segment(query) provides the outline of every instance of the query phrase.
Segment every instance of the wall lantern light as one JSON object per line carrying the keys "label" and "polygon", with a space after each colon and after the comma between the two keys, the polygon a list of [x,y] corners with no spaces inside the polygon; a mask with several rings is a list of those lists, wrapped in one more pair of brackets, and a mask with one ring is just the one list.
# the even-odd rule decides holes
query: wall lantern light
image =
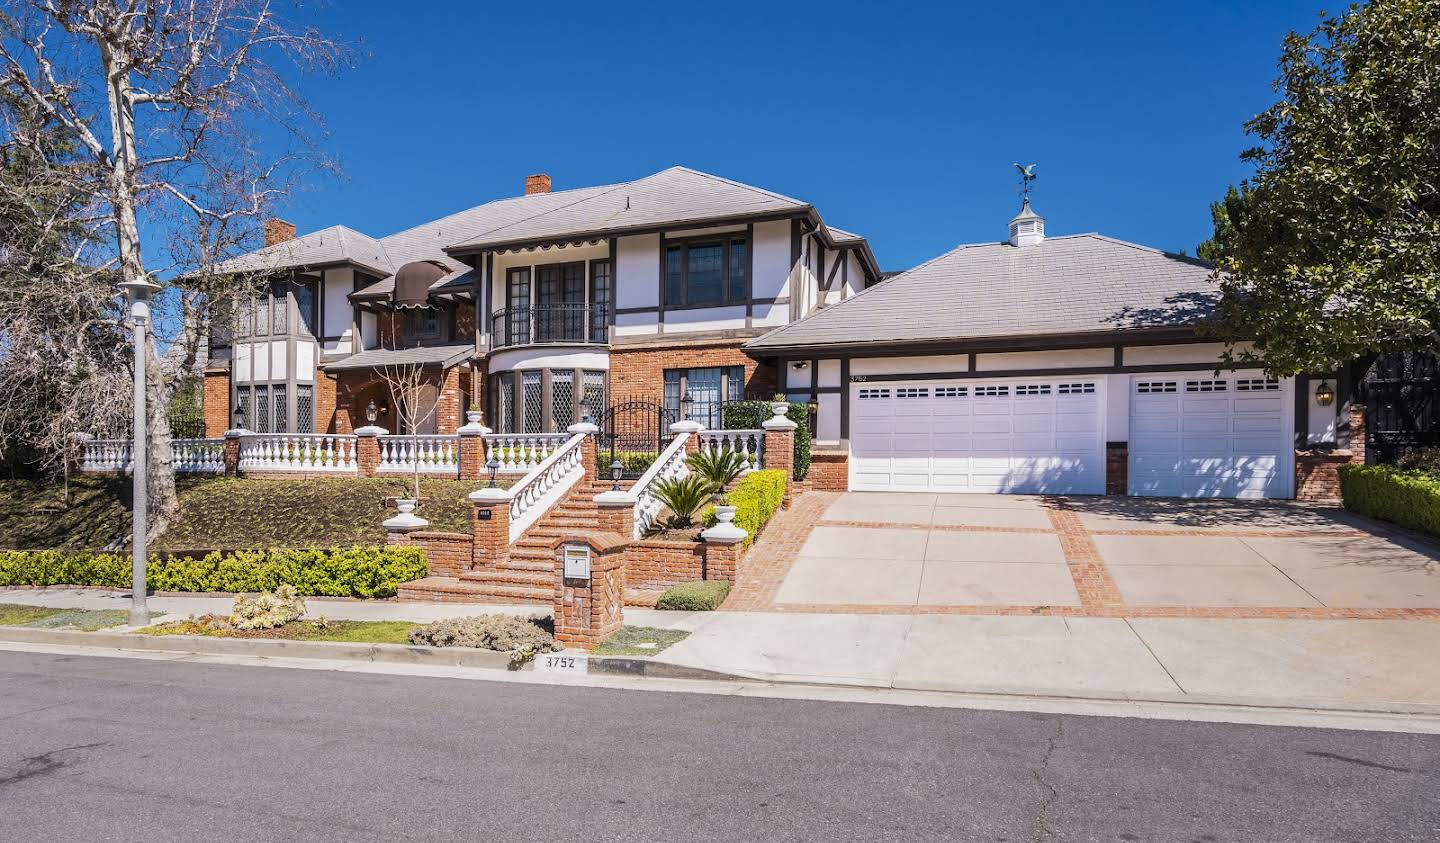
{"label": "wall lantern light", "polygon": [[1315,394],[1315,399],[1318,405],[1323,406],[1329,406],[1335,401],[1335,390],[1329,385],[1328,379],[1324,379],[1316,389]]}
{"label": "wall lantern light", "polygon": [[802,361],[795,361],[791,363],[792,369],[799,371],[806,369],[809,365],[808,361],[800,360]]}
{"label": "wall lantern light", "polygon": [[366,418],[369,424],[373,425],[377,420],[378,407],[372,398],[367,405],[365,411]]}

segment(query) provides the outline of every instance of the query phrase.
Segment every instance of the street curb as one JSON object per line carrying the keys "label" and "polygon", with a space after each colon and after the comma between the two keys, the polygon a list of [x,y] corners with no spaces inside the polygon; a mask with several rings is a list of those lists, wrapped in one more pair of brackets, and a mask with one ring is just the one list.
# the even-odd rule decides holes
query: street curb
{"label": "street curb", "polygon": [[377,663],[454,666],[509,670],[509,653],[458,647],[443,648],[385,644],[247,639],[176,635],[157,636],[128,633],[81,631],[8,627],[0,630],[0,642],[100,647],[123,650],[278,658],[322,659]]}
{"label": "street curb", "polygon": [[741,675],[654,661],[647,658],[614,656],[592,656],[588,660],[590,674],[605,674],[654,678],[743,682],[766,681],[753,679]]}

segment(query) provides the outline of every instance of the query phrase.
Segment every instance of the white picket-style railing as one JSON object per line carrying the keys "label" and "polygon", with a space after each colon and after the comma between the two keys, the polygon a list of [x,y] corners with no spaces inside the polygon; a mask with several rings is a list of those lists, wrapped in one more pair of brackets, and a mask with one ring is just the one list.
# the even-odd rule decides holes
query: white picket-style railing
{"label": "white picket-style railing", "polygon": [[633,537],[638,539],[651,529],[664,507],[655,494],[655,487],[659,482],[689,475],[685,445],[690,433],[684,432],[676,435],[629,491],[636,499],[633,521],[634,525]]}
{"label": "white picket-style railing", "polygon": [[513,543],[554,505],[560,501],[573,486],[583,478],[585,471],[582,447],[586,434],[578,433],[572,435],[516,483],[504,491],[510,502],[509,527],[509,540]]}
{"label": "white picket-style railing", "polygon": [[85,472],[129,472],[133,467],[133,449],[131,440],[88,439],[83,441],[80,462],[80,469]]}
{"label": "white picket-style railing", "polygon": [[546,434],[488,434],[484,436],[487,458],[499,459],[499,474],[526,474],[542,463],[571,437],[567,432]]}
{"label": "white picket-style railing", "polygon": [[225,472],[224,453],[224,440],[219,438],[208,439],[202,438],[181,438],[172,440],[172,453],[175,471],[179,473],[214,474],[221,474]]}
{"label": "white picket-style railing", "polygon": [[747,471],[756,470],[763,466],[764,431],[760,429],[740,429],[738,430],[705,430],[698,433],[700,450],[709,452],[728,449],[743,456],[746,462]]}
{"label": "white picket-style railing", "polygon": [[420,473],[458,475],[459,465],[459,436],[455,434],[445,435],[387,435],[379,437],[380,460],[377,470],[384,473],[402,473],[415,471],[418,464]]}
{"label": "white picket-style railing", "polygon": [[240,439],[239,468],[243,471],[312,472],[356,473],[358,469],[357,456],[357,441],[354,435],[280,433],[276,434],[245,434]]}
{"label": "white picket-style railing", "polygon": [[[171,441],[172,451],[175,472],[180,473],[218,474],[224,472],[224,439],[178,438]],[[91,439],[83,441],[79,465],[81,471],[101,473],[130,472],[133,468],[133,443],[129,440],[111,440]]]}

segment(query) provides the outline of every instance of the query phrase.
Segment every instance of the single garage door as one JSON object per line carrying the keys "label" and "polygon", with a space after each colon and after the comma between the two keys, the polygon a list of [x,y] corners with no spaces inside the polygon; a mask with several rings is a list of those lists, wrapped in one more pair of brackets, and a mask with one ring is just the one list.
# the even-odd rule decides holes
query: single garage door
{"label": "single garage door", "polygon": [[1227,377],[1183,375],[1133,376],[1131,382],[1128,484],[1131,495],[1232,498],[1285,498],[1293,495],[1293,453],[1291,384],[1244,373]]}
{"label": "single garage door", "polygon": [[1099,379],[867,383],[851,386],[851,489],[879,491],[906,490],[946,492],[1093,494],[1104,492],[1103,381]]}

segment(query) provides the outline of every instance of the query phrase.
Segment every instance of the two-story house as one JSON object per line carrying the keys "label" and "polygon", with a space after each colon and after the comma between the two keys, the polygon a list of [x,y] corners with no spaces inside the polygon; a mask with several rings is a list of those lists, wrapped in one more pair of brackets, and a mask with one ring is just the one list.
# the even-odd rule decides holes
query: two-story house
{"label": "two-story house", "polygon": [[379,239],[339,225],[296,238],[294,227],[277,220],[266,225],[267,247],[224,263],[221,270],[273,275],[267,294],[240,305],[232,319],[218,319],[206,381],[207,432],[213,436],[237,423],[259,432],[351,432],[375,413],[378,425],[404,433],[382,374],[388,368],[420,366],[426,381],[421,432],[453,432],[467,409],[482,408],[488,425],[501,432],[551,432],[624,401],[648,402],[717,427],[720,404],[747,396],[768,397],[779,385],[776,368],[742,352],[742,344],[879,282],[880,272],[865,238],[828,226],[810,203],[690,169],[677,166],[631,182],[552,192],[548,175],[528,176],[523,196],[500,199]]}

